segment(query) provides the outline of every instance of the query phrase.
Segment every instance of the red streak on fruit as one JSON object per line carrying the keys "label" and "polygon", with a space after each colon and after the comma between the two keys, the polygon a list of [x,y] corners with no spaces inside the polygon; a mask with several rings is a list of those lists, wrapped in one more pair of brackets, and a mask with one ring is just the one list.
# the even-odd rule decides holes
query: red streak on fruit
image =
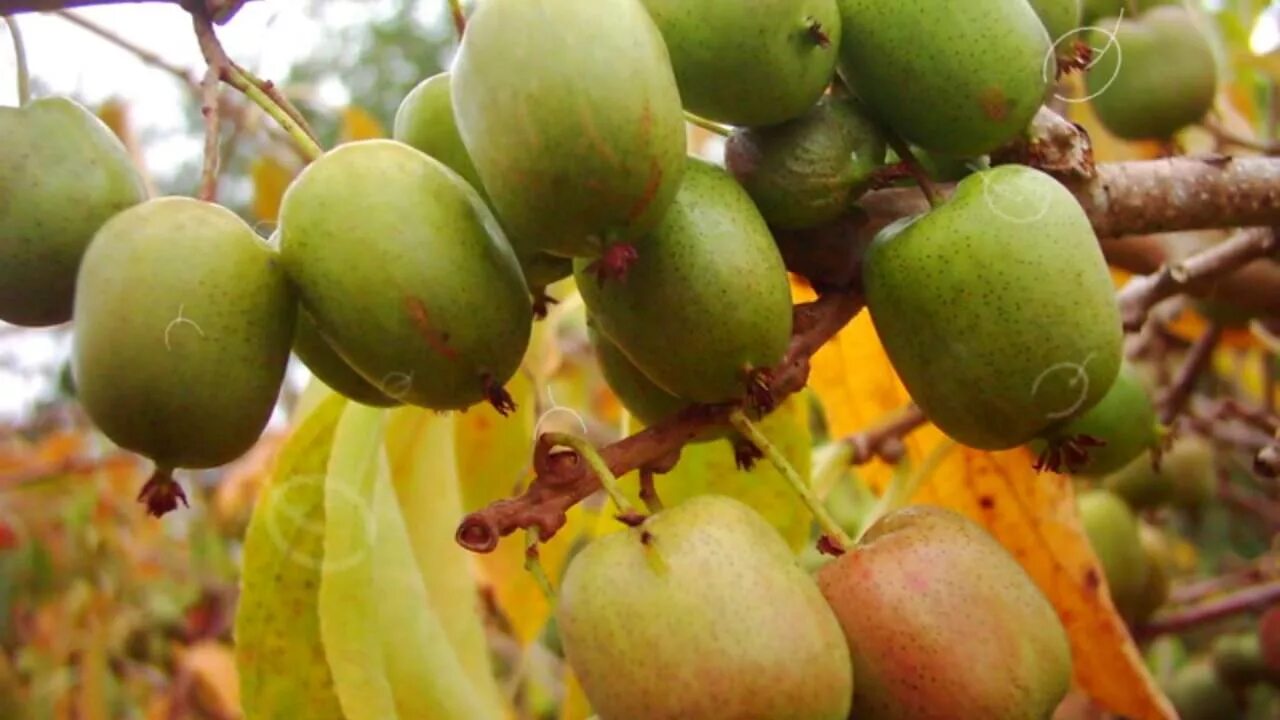
{"label": "red streak on fruit", "polygon": [[431,325],[428,312],[424,303],[416,297],[408,296],[404,300],[406,311],[419,333],[434,350],[450,360],[457,360],[457,351],[448,345],[448,334],[438,331]]}

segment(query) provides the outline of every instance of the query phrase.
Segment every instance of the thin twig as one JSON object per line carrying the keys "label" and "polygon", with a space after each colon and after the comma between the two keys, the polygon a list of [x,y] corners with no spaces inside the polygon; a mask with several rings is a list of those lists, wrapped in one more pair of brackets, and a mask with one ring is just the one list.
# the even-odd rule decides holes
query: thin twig
{"label": "thin twig", "polygon": [[1221,144],[1227,146],[1232,146],[1268,155],[1275,155],[1280,154],[1280,144],[1246,137],[1231,131],[1223,126],[1217,120],[1207,119],[1201,126]]}
{"label": "thin twig", "polygon": [[1141,328],[1150,309],[1162,301],[1238,269],[1273,252],[1277,246],[1276,233],[1270,228],[1250,228],[1240,232],[1230,239],[1174,264],[1163,266],[1157,273],[1132,278],[1118,294],[1125,330],[1132,332]]}
{"label": "thin twig", "polygon": [[66,9],[55,13],[60,17],[100,37],[134,55],[145,64],[155,67],[173,76],[189,87],[194,88],[195,80],[191,72],[166,60],[162,56],[123,37],[113,31]]}
{"label": "thin twig", "polygon": [[259,89],[286,113],[293,122],[314,142],[318,143],[317,137],[300,111],[279,89],[272,81],[262,79],[237,63],[230,61],[234,70]]}
{"label": "thin twig", "polygon": [[720,124],[685,111],[684,115],[687,122],[711,133],[726,138],[732,136],[732,129]]}
{"label": "thin twig", "polygon": [[776,446],[750,421],[742,410],[735,410],[730,416],[730,421],[736,430],[755,446],[774,466],[800,498],[826,537],[827,542],[819,547],[830,547],[844,553],[854,546],[853,540],[830,515],[807,481],[799,476],[796,470]]}
{"label": "thin twig", "polygon": [[29,69],[23,36],[14,17],[6,15],[4,19],[11,38],[16,61],[16,77],[18,101],[20,106],[26,105],[31,99]]}
{"label": "thin twig", "polygon": [[913,403],[909,403],[872,427],[850,436],[844,440],[852,449],[851,464],[856,465],[864,464],[878,457],[888,463],[893,463],[900,460],[905,450],[903,440],[909,433],[927,423],[927,419],[921,409]]}
{"label": "thin twig", "polygon": [[1199,602],[1208,598],[1242,586],[1254,585],[1266,580],[1280,579],[1280,569],[1277,565],[1277,559],[1273,553],[1265,553],[1247,565],[1218,576],[1178,585],[1171,589],[1168,601],[1170,605],[1187,605]]}
{"label": "thin twig", "polygon": [[1280,602],[1280,582],[1272,582],[1248,588],[1214,601],[1190,608],[1161,615],[1149,622],[1136,628],[1134,634],[1136,639],[1148,639],[1164,634],[1184,632],[1191,629],[1236,615],[1260,611],[1272,605]]}
{"label": "thin twig", "polygon": [[1161,423],[1167,426],[1172,424],[1174,420],[1183,410],[1194,389],[1196,383],[1208,365],[1213,353],[1221,338],[1222,328],[1216,323],[1210,323],[1209,327],[1193,345],[1174,379],[1173,383],[1164,393],[1159,402]]}
{"label": "thin twig", "polygon": [[284,130],[300,153],[308,160],[313,160],[323,155],[323,150],[305,128],[297,123],[287,108],[283,106],[265,90],[257,84],[227,56],[217,37],[210,19],[193,13],[196,34],[203,55],[209,66],[221,68],[221,80],[239,91],[271,117]]}
{"label": "thin twig", "polygon": [[211,64],[208,68],[202,83],[202,95],[201,112],[203,117],[205,137],[199,198],[207,202],[216,202],[218,178],[221,159],[220,144],[220,115],[219,108],[221,68]]}

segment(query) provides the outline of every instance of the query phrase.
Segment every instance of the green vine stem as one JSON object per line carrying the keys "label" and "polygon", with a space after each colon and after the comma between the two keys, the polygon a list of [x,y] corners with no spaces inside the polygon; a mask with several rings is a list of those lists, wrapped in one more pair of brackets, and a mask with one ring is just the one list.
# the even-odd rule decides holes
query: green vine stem
{"label": "green vine stem", "polygon": [[900,463],[895,469],[893,479],[870,516],[863,525],[863,533],[884,516],[906,506],[932,476],[957,445],[953,440],[945,439],[932,449],[918,468],[913,471],[907,463]]}
{"label": "green vine stem", "polygon": [[550,432],[543,435],[544,439],[554,445],[566,447],[576,452],[588,465],[597,476],[601,485],[619,510],[619,517],[641,517],[636,509],[619,489],[617,478],[594,446],[588,440],[566,433]]}
{"label": "green vine stem", "polygon": [[932,209],[942,204],[943,199],[936,185],[915,156],[906,142],[892,132],[885,133],[889,145],[906,166]]}
{"label": "green vine stem", "polygon": [[555,604],[555,592],[544,566],[541,562],[538,547],[539,541],[539,532],[536,527],[526,530],[525,537],[525,555],[524,568],[532,577],[539,590],[551,605]]}
{"label": "green vine stem", "polygon": [[280,126],[303,156],[310,162],[318,158],[325,152],[312,136],[295,108],[276,91],[271,83],[260,80],[237,65],[227,56],[214,31],[212,23],[208,18],[198,14],[193,14],[194,27],[201,51],[209,67],[217,71],[222,81],[235,89],[260,108]]}
{"label": "green vine stem", "polygon": [[803,480],[795,469],[777,447],[770,442],[748,418],[742,410],[735,410],[729,418],[734,428],[756,446],[783,476],[799,496],[826,536],[840,551],[847,551],[855,543],[830,515],[809,484]]}
{"label": "green vine stem", "polygon": [[30,78],[25,46],[22,34],[13,16],[3,16],[12,40],[16,61],[17,75],[17,92],[20,106],[26,105],[31,100]]}
{"label": "green vine stem", "polygon": [[725,126],[687,112],[685,112],[685,118],[687,122],[695,126],[722,137],[729,137],[732,133],[732,129]]}
{"label": "green vine stem", "polygon": [[232,61],[232,66],[247,80],[258,88],[283,110],[304,133],[313,141],[317,141],[317,137],[298,108],[281,92],[273,82],[260,78],[244,67]]}

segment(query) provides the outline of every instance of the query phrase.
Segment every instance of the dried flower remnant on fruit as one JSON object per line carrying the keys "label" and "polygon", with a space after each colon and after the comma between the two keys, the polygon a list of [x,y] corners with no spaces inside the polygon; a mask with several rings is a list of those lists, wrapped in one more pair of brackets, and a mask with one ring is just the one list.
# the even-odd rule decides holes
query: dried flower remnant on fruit
{"label": "dried flower remnant on fruit", "polygon": [[1032,466],[1039,472],[1051,472],[1058,473],[1066,470],[1069,474],[1086,466],[1090,458],[1090,449],[1107,446],[1106,440],[1082,434],[1052,441],[1039,455]]}
{"label": "dried flower remnant on fruit", "polygon": [[482,377],[482,382],[486,399],[502,416],[506,417],[517,409],[514,399],[504,387],[495,381],[492,376],[486,373]]}
{"label": "dried flower remnant on fruit", "polygon": [[143,486],[137,498],[146,508],[149,515],[158,518],[176,509],[179,502],[185,507],[189,507],[189,503],[181,486],[173,479],[171,470],[158,468]]}

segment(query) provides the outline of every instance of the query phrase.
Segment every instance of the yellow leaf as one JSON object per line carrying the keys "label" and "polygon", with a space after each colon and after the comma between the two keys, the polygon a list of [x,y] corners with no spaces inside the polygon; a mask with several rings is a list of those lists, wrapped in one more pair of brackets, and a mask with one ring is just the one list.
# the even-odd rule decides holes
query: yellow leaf
{"label": "yellow leaf", "polygon": [[[1099,565],[1080,528],[1069,481],[1064,477],[1035,474],[1027,452],[985,453],[958,446],[943,455],[934,451],[950,441],[930,424],[908,435],[906,462],[918,470],[927,457],[937,462],[913,501],[950,506],[983,524],[1021,563],[1055,607],[1068,632],[1072,646],[1076,682],[1101,705],[1116,713],[1140,720],[1161,720],[1174,717],[1173,710],[1155,685],[1110,600]],[[822,400],[832,437],[841,437],[866,429],[910,400],[879,342],[865,311],[813,358],[810,385]],[[883,490],[892,478],[892,468],[878,461],[858,470],[860,475],[873,486]],[[798,299],[812,297],[803,288],[793,288]]]}
{"label": "yellow leaf", "polygon": [[592,715],[592,710],[583,690],[571,668],[566,664],[564,674],[564,697],[560,711],[560,720],[588,720]]}
{"label": "yellow leaf", "polygon": [[483,621],[481,600],[470,554],[455,542],[454,533],[463,515],[459,478],[454,455],[455,421],[453,416],[442,415],[419,408],[406,407],[392,411],[388,422],[386,443],[394,487],[419,573],[433,608],[476,692],[484,694],[493,707],[504,703],[491,666]]}
{"label": "yellow leaf", "polygon": [[[477,405],[458,417],[454,444],[463,491],[464,508],[469,512],[518,493],[530,480],[536,405],[536,388],[522,371],[506,386],[519,406],[516,413],[505,419],[486,404]],[[522,535],[518,533],[503,540],[493,552],[475,556],[482,578],[521,644],[526,645],[536,638],[548,621],[552,610],[533,578],[524,570],[525,552]],[[558,580],[576,540],[592,526],[592,514],[578,505],[568,511],[566,524],[552,539],[539,546],[540,559],[553,583]],[[547,410],[548,427],[555,416],[572,417],[567,409]],[[575,424],[570,426],[573,431],[581,430]]]}
{"label": "yellow leaf", "polygon": [[362,108],[357,106],[349,106],[342,110],[340,132],[340,142],[347,142],[388,137],[386,131],[378,119]]}
{"label": "yellow leaf", "polygon": [[[793,549],[798,549],[809,540],[812,520],[806,508],[788,483],[773,465],[765,460],[759,460],[749,472],[737,468],[733,447],[727,439],[711,442],[684,446],[677,466],[668,473],[656,476],[655,485],[658,495],[666,505],[673,506],[698,495],[711,494],[727,495],[746,503],[764,516],[782,535]],[[812,445],[809,423],[808,393],[797,393],[757,424],[759,429],[781,451],[805,482],[809,482]],[[627,494],[638,504],[638,476],[632,473],[620,481]]]}
{"label": "yellow leaf", "polygon": [[294,171],[276,158],[269,156],[261,156],[254,159],[251,164],[250,174],[253,185],[252,213],[260,222],[277,223],[282,198],[294,175]]}
{"label": "yellow leaf", "polygon": [[332,392],[299,419],[275,461],[270,480],[259,497],[245,539],[241,594],[235,625],[236,659],[241,674],[241,692],[246,714],[252,718],[305,717],[317,720],[345,720],[333,689],[333,679],[319,647],[321,643],[317,599],[323,557],[324,475],[336,424],[347,401]]}
{"label": "yellow leaf", "polygon": [[325,655],[333,674],[335,687],[347,720],[484,720],[502,717],[502,711],[475,693],[429,600],[410,545],[410,539],[396,499],[384,448],[386,411],[351,403],[344,411],[336,429],[325,481],[324,569],[319,590],[320,623]]}

